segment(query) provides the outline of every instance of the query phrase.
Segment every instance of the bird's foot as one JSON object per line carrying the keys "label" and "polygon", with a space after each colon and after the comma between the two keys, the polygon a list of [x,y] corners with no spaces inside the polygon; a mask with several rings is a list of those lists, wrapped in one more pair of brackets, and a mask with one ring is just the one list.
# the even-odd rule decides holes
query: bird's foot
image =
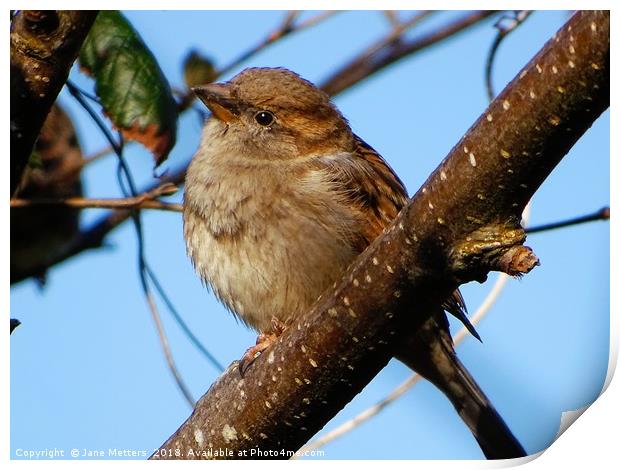
{"label": "bird's foot", "polygon": [[240,361],[238,367],[242,377],[250,366],[260,354],[271,346],[276,341],[286,328],[286,325],[275,317],[273,317],[271,321],[271,332],[262,333],[258,336],[255,345],[247,349]]}

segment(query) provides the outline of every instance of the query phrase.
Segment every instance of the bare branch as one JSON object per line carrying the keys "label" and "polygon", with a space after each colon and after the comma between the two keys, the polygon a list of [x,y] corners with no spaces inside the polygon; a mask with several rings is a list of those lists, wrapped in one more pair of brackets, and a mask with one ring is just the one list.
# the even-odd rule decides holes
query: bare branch
{"label": "bare branch", "polygon": [[182,204],[164,202],[154,199],[163,195],[169,195],[177,190],[176,186],[172,185],[162,185],[154,191],[143,193],[135,197],[119,198],[115,199],[111,198],[98,199],[92,198],[81,198],[77,197],[69,198],[47,198],[25,199],[14,198],[10,200],[10,208],[21,208],[37,206],[59,206],[77,208],[94,208],[117,209],[154,209],[177,212],[182,212]]}
{"label": "bare branch", "polygon": [[286,15],[281,25],[270,33],[256,45],[245,52],[224,67],[218,72],[218,76],[224,75],[270,45],[294,32],[298,32],[305,29],[313,26],[323,21],[339,11],[326,11],[318,14],[294,26],[294,22],[300,12],[298,11],[289,11]]}
{"label": "bare branch", "polygon": [[526,236],[520,225],[521,213],[528,201],[564,155],[609,105],[609,12],[578,12],[543,48],[480,117],[383,234],[351,265],[340,284],[327,291],[307,315],[289,327],[267,353],[260,355],[242,379],[234,362],[203,396],[191,416],[152,458],[212,458],[209,447],[227,449],[230,458],[252,457],[247,451],[259,447],[263,452],[298,449],[363,388],[381,370],[397,350],[459,284],[472,280],[484,280],[490,270],[529,271],[538,262],[522,244]]}
{"label": "bare branch", "polygon": [[[505,37],[510,33],[516,29],[529,17],[532,12],[531,10],[519,10],[521,11],[514,12],[512,16],[503,15],[496,23],[495,27],[499,30],[491,46],[487,59],[485,67],[485,83],[487,91],[487,95],[489,100],[493,99],[495,95],[492,84],[492,78],[491,78],[494,61],[499,46]],[[504,24],[505,20],[509,23]]]}
{"label": "bare branch", "polygon": [[11,89],[11,195],[18,185],[44,121],[50,109],[67,78],[71,67],[89,30],[97,15],[97,11],[37,11],[23,10],[12,18],[10,39]]}
{"label": "bare branch", "polygon": [[[85,166],[96,161],[105,156],[113,152],[112,146],[106,145],[108,146],[103,147],[97,151],[92,154],[85,157],[84,161],[82,166]],[[131,141],[127,143],[130,144],[135,141]]]}
{"label": "bare branch", "polygon": [[[145,256],[144,245],[144,234],[140,211],[129,210],[133,222],[138,242],[138,273],[142,291],[154,322],[167,365],[179,389],[190,406],[194,406],[195,402],[189,390],[177,368],[170,348],[166,333],[148,282],[149,278],[156,280],[154,272],[150,270]],[[177,191],[176,185],[164,184],[143,195],[138,194],[133,176],[123,154],[123,141],[122,136],[119,132],[119,142],[116,142],[112,134],[100,117],[86,100],[87,95],[71,82],[69,80],[66,84],[71,94],[91,117],[114,150],[118,161],[117,174],[118,182],[126,198],[132,198],[137,202],[164,194],[170,194]]]}
{"label": "bare branch", "polygon": [[193,332],[182,317],[165,291],[162,285],[148,264],[145,267],[148,276],[173,317],[181,329],[189,340],[194,346],[219,372],[223,372],[225,368],[215,357],[202,343]]}
{"label": "bare branch", "polygon": [[10,208],[22,208],[38,206],[58,206],[85,209],[83,208],[117,209],[152,209],[176,212],[182,212],[182,204],[164,202],[156,200],[144,200],[132,197],[126,198],[105,198],[101,199],[91,198],[74,198],[48,198],[24,199],[14,198],[10,200]]}
{"label": "bare branch", "polygon": [[387,35],[366,49],[360,56],[371,56],[384,48],[389,46],[399,39],[403,33],[422,22],[422,21],[437,12],[429,11],[420,11],[407,20],[401,22],[395,25]]}
{"label": "bare branch", "polygon": [[163,325],[161,321],[161,317],[159,313],[154,299],[149,289],[146,286],[143,290],[149,309],[157,331],[157,335],[160,341],[160,345],[167,365],[177,385],[184,397],[186,401],[191,407],[195,406],[195,401],[191,394],[176,365]]}
{"label": "bare branch", "polygon": [[526,229],[526,233],[531,234],[561,228],[594,221],[602,221],[609,220],[610,216],[610,208],[606,206],[593,213],[586,215],[569,219],[567,220],[541,225]]}
{"label": "bare branch", "polygon": [[479,11],[464,15],[441,28],[407,42],[401,41],[387,41],[384,46],[376,50],[370,49],[365,51],[330,77],[320,87],[329,94],[334,95],[358,83],[372,74],[405,57],[427,48],[459,33],[478,23],[482,20],[495,13],[494,11]]}
{"label": "bare branch", "polygon": [[398,12],[394,10],[386,10],[382,12],[391,26],[396,27],[400,24],[400,20],[398,16]]}
{"label": "bare branch", "polygon": [[[32,276],[36,276],[47,271],[50,267],[86,250],[100,248],[103,246],[103,242],[108,233],[130,218],[132,211],[131,209],[115,209],[108,214],[102,217],[86,230],[81,232],[69,243],[65,247],[63,251],[55,252],[52,256],[47,259],[42,261],[40,265],[33,267],[27,271],[11,273],[11,283],[19,282]],[[186,166],[165,176],[142,193],[149,193],[166,184],[170,183],[176,185],[182,184],[185,178]]]}

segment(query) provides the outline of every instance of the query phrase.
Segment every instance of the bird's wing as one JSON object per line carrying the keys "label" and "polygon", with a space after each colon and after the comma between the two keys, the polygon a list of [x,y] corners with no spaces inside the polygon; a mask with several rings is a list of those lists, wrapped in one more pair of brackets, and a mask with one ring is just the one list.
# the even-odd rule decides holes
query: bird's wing
{"label": "bird's wing", "polygon": [[[357,209],[360,214],[360,219],[364,221],[363,227],[354,234],[355,238],[351,240],[352,246],[360,253],[377,238],[408,202],[407,192],[403,183],[379,153],[357,136],[355,136],[355,150],[336,165],[330,165],[331,177],[338,182],[337,186],[342,193]],[[442,307],[463,323],[474,337],[481,339],[466,315],[467,310],[462,296],[459,290],[455,290],[453,294],[444,303]]]}
{"label": "bird's wing", "polygon": [[355,147],[354,151],[343,156],[336,161],[327,159],[323,162],[340,194],[351,205],[356,208],[363,226],[356,230],[350,243],[360,254],[373,241],[396,216],[409,200],[403,183],[380,155],[360,138],[355,135]]}

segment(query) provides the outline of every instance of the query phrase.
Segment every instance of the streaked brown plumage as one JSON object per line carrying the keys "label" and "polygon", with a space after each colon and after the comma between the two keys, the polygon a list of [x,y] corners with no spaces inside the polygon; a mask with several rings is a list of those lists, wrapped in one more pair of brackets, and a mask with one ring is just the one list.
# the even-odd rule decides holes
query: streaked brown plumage
{"label": "streaked brown plumage", "polygon": [[[323,91],[286,69],[248,69],[225,84],[211,84],[194,90],[215,115],[206,123],[201,144],[187,172],[184,206],[184,230],[188,253],[201,277],[234,314],[268,338],[278,333],[278,329],[306,311],[325,289],[340,278],[345,269],[383,230],[408,201],[404,185],[378,153],[352,132],[347,122]],[[444,311],[438,311],[415,337],[409,350],[401,351],[401,360],[433,381],[451,400],[490,458],[519,456],[524,451],[454,353]],[[462,298],[457,291],[444,307],[465,321]],[[251,352],[266,348],[270,342],[264,341]],[[486,425],[482,430],[479,425],[482,416]]]}

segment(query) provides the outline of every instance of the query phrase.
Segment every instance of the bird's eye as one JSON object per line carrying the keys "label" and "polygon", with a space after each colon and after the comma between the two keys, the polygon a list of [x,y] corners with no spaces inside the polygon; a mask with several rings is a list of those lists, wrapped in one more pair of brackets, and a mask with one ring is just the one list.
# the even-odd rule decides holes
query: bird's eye
{"label": "bird's eye", "polygon": [[271,112],[267,111],[259,111],[255,116],[255,118],[256,122],[262,126],[268,126],[273,123],[274,119],[274,115]]}

